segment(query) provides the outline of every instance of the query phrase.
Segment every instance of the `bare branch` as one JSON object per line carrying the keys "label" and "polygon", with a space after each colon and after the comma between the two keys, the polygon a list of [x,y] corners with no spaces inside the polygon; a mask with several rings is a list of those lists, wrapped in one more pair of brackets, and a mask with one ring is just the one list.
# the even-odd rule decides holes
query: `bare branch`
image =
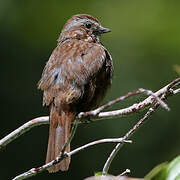
{"label": "bare branch", "polygon": [[[14,180],[25,179],[43,171],[65,158],[83,150],[89,147],[97,144],[110,142],[113,143],[118,143],[115,148],[110,155],[103,169],[103,174],[106,175],[108,171],[110,165],[113,159],[124,143],[132,143],[129,139],[132,134],[143,124],[144,124],[145,120],[149,118],[152,113],[160,106],[169,111],[168,105],[163,101],[170,96],[174,95],[180,92],[180,88],[178,89],[180,82],[180,78],[178,78],[156,92],[154,94],[152,91],[141,88],[135,91],[130,92],[125,95],[118,98],[92,111],[79,113],[73,126],[72,130],[71,137],[67,143],[58,157],[53,161],[38,168],[34,168],[20,175],[15,177]],[[126,133],[124,137],[120,138],[115,138],[98,140],[87,144],[76,149],[75,149],[68,153],[64,152],[65,148],[71,140],[74,134],[77,127],[78,123],[82,123],[85,122],[84,119],[89,118],[93,121],[102,119],[106,119],[114,117],[119,117],[143,110],[148,106],[150,106],[153,105],[144,116],[139,122],[135,124],[133,128],[132,128]],[[36,118],[26,123],[2,139],[0,141],[0,149],[4,147],[9,143],[17,138],[21,135],[29,130],[33,127],[38,126],[44,124],[49,124],[49,117],[47,116]],[[141,102],[132,105],[128,107],[123,109],[105,112],[100,112],[103,110],[129,97],[140,93],[144,93],[149,96]]]}
{"label": "bare branch", "polygon": [[61,153],[62,151],[62,155],[64,153],[66,148],[70,143],[74,136],[78,125],[78,122],[76,118],[75,123],[74,122],[71,129],[71,133],[70,136],[68,140],[65,144],[64,147],[63,146]]}
{"label": "bare branch", "polygon": [[[180,92],[180,89],[173,90],[172,88],[179,86],[180,82],[180,78],[178,78],[173,81],[167,85],[156,92],[155,93],[151,93],[151,96],[150,96],[143,101],[137,104],[134,104],[131,106],[123,109],[105,112],[99,112],[101,111],[116,103],[136,94],[142,93],[142,88],[139,89],[135,91],[130,92],[125,95],[118,98],[92,111],[79,113],[77,117],[77,119],[81,120],[81,123],[83,123],[83,119],[89,116],[90,114],[91,118],[91,121],[96,120],[106,119],[115,117],[115,116],[119,117],[130,114],[136,112],[137,112],[152,104],[154,99],[158,100],[154,97],[158,97],[163,94],[168,94],[168,96],[176,94]],[[17,138],[21,135],[28,131],[32,128],[43,124],[49,124],[49,118],[48,116],[45,116],[41,117],[35,118],[26,123],[2,139],[0,141],[0,149],[5,146],[9,143]],[[162,107],[162,102],[161,105]]]}
{"label": "bare branch", "polygon": [[[145,120],[149,118],[151,114],[155,111],[155,108],[156,110],[158,106],[156,105],[154,105],[152,109],[151,107],[146,114],[145,114],[143,118],[138,121],[133,127],[134,128],[132,128],[127,132],[123,138],[125,140],[127,140],[143,123],[144,125]],[[116,155],[123,145],[124,143],[122,142],[120,143],[118,143],[111,153],[106,162],[104,166],[102,174],[105,175],[107,175],[109,168],[112,162],[112,161]]]}
{"label": "bare branch", "polygon": [[167,104],[163,101],[150,90],[145,90],[147,89],[140,88],[139,90],[143,91],[141,92],[148,94],[146,95],[151,95],[162,107],[163,108],[168,111],[170,110]]}
{"label": "bare branch", "polygon": [[[153,97],[152,95],[147,98],[143,101],[139,103],[133,105],[123,109],[106,112],[102,112],[98,114],[96,114],[96,110],[95,110],[88,112],[83,112],[78,115],[79,120],[80,119],[84,117],[88,117],[89,115],[91,116],[91,120],[96,119],[104,119],[111,118],[116,116],[120,117],[126,115],[136,112],[137,112],[152,104],[154,100],[154,97],[158,97],[162,95],[163,94],[168,94],[168,96],[173,95],[176,90],[172,90],[172,88],[179,86],[180,82],[180,78],[178,78],[176,79],[170,83],[153,94]],[[140,93],[138,90],[137,91],[133,91],[133,95]],[[116,99],[115,101],[114,99],[112,104],[118,102],[120,101]],[[105,105],[103,106],[107,106],[109,105]],[[121,99],[123,99],[122,96]]]}
{"label": "bare branch", "polygon": [[98,114],[102,111],[115,104],[119,102],[128,98],[128,97],[142,93],[143,92],[139,89],[137,90],[136,90],[129,92],[126,94],[122,96],[120,96],[120,97],[108,102],[108,103],[102,106],[101,106],[98,108],[92,111],[86,112],[84,112],[80,113],[78,117],[81,118],[85,116],[85,117],[87,116],[94,115],[94,116]]}
{"label": "bare branch", "polygon": [[21,135],[28,131],[32,128],[36,126],[39,126],[44,124],[48,124],[49,122],[49,116],[42,116],[44,117],[39,117],[31,120],[26,123],[15,130],[8,135],[4,137],[4,138],[0,140],[0,149],[1,149],[11,142],[17,138]]}
{"label": "bare branch", "polygon": [[173,94],[175,94],[180,93],[180,88],[175,90],[174,89]]}
{"label": "bare branch", "polygon": [[114,105],[114,104],[126,99],[127,98],[134,95],[139,95],[137,94],[143,93],[149,96],[150,95],[158,102],[159,102],[164,109],[169,110],[170,110],[168,106],[155,94],[150,90],[142,89],[144,88],[140,88],[137,90],[135,90],[131,92],[128,92],[127,94],[120,97],[114,100],[110,101],[106,104],[92,111],[86,112],[84,112],[80,113],[78,117],[80,118],[88,116],[95,116],[101,112],[102,111],[113,105]]}
{"label": "bare branch", "polygon": [[122,176],[126,175],[126,174],[131,172],[130,169],[127,169],[119,175],[117,176]]}
{"label": "bare branch", "polygon": [[[163,94],[162,95],[161,99],[159,98],[161,100],[157,100],[157,103],[151,108],[149,108],[149,109],[142,119],[141,119],[127,132],[123,138],[125,140],[129,140],[127,139],[131,137],[129,136],[132,136],[139,127],[144,124],[144,123],[152,114],[159,106],[159,105],[164,106],[164,104],[162,104],[163,100],[164,100],[169,96],[167,95],[174,94],[174,92],[171,88],[171,91],[169,91],[170,89],[170,85],[175,87],[176,85],[177,87],[177,84],[173,82],[176,82],[176,80],[174,81],[167,86],[168,91]],[[118,143],[111,153],[106,162],[104,166],[102,174],[105,176],[106,174],[107,176],[108,171],[112,161],[115,157],[118,152],[122,147],[125,144],[123,143]],[[179,86],[179,81],[177,81],[177,82]],[[147,92],[150,93],[151,95],[151,92]],[[147,91],[146,89],[145,91]]]}
{"label": "bare branch", "polygon": [[26,179],[30,177],[34,176],[39,173],[44,171],[48,168],[55,164],[59,163],[61,161],[65,158],[86,149],[87,148],[91,146],[98,145],[96,144],[109,143],[132,143],[132,141],[130,140],[125,140],[121,138],[112,138],[108,139],[103,139],[95,141],[92,142],[80,147],[73,150],[71,152],[62,154],[62,153],[54,160],[42,166],[37,168],[33,168],[26,172],[17,176],[12,180],[21,180]]}

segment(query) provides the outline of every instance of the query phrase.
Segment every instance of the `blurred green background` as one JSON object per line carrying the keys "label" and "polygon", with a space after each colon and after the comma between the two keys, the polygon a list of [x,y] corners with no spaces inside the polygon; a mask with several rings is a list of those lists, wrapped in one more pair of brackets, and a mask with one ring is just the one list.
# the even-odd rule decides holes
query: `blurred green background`
{"label": "blurred green background", "polygon": [[[56,41],[63,25],[69,17],[75,14],[82,13],[87,13],[97,17],[104,26],[110,28],[113,32],[103,35],[102,42],[112,55],[115,68],[113,83],[112,87],[105,99],[104,103],[126,93],[127,92],[141,87],[155,91],[162,87],[172,80],[179,76],[173,69],[173,65],[180,64],[180,0],[153,0],[149,1],[139,0],[134,1],[130,0],[93,0],[89,1],[85,0],[67,1],[69,0],[46,0],[42,1],[38,0],[0,0],[0,51],[1,103],[1,120],[0,137],[3,137],[32,118],[48,114],[48,108],[42,107],[42,93],[37,88],[37,83],[41,76],[42,70],[52,51],[56,46]],[[167,112],[159,108],[156,112],[149,120],[132,138],[133,144],[124,146],[114,160],[110,169],[111,174],[118,175],[127,168],[131,169],[131,176],[138,177],[142,177],[152,169],[157,164],[171,159],[180,153],[180,95],[176,95],[167,101],[171,111]],[[11,179],[15,176],[33,167],[38,167],[44,163],[46,155],[48,132],[48,125],[34,128],[7,146],[4,150],[0,152],[0,179],[4,180]],[[103,144],[88,149],[73,156],[69,171],[52,174],[45,172],[30,179],[82,179],[92,175],[97,171],[101,171],[106,160],[113,148],[115,144]],[[94,140],[102,138],[115,137],[123,136],[128,129],[142,117],[145,112],[141,112],[127,117],[108,120],[99,121],[95,123],[80,125],[74,138],[71,147],[73,149]],[[131,98],[125,102],[115,105],[110,109],[116,109],[125,107],[143,99],[145,95]]]}

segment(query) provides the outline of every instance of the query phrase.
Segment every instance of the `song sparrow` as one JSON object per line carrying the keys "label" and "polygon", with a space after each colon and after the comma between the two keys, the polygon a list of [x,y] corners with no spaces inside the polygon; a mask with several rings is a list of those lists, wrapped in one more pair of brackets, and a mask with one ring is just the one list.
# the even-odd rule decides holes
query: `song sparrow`
{"label": "song sparrow", "polygon": [[[97,19],[87,14],[80,14],[72,16],[66,23],[58,39],[58,44],[52,53],[45,67],[37,87],[44,91],[43,98],[43,105],[47,105],[50,106],[50,121],[49,138],[46,162],[47,163],[55,159],[61,151],[63,146],[69,138],[71,123],[75,118],[78,113],[88,111],[98,106],[104,97],[107,90],[111,85],[113,69],[112,59],[109,53],[106,49],[100,42],[100,35],[111,31],[107,28],[102,27]],[[60,170],[64,171],[68,169],[70,161],[70,156],[59,163],[49,168],[48,171],[53,172]],[[70,146],[67,146],[66,152],[70,152]]]}

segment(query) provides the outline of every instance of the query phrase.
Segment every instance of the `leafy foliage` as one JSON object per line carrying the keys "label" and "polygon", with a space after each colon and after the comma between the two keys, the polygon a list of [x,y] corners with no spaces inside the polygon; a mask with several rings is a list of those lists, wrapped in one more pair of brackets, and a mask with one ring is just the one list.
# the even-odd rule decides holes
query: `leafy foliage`
{"label": "leafy foliage", "polygon": [[180,155],[174,159],[170,162],[169,163],[167,162],[161,164],[157,166],[149,173],[145,176],[145,179],[152,180],[179,180],[180,178]]}

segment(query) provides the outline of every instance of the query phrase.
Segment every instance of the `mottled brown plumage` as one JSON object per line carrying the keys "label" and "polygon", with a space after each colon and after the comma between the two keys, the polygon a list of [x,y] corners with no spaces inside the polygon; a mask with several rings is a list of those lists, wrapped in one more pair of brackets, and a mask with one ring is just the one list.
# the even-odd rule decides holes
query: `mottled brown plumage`
{"label": "mottled brown plumage", "polygon": [[[100,42],[100,34],[108,32],[111,30],[102,27],[97,19],[89,15],[83,14],[79,14],[71,17],[64,26],[59,38],[58,39],[58,44],[52,53],[45,67],[41,78],[37,87],[44,91],[43,101],[43,105],[50,106],[50,121],[49,138],[46,162],[47,163],[53,160],[58,156],[69,136],[71,123],[79,112],[88,111],[98,107],[104,97],[107,90],[111,86],[113,68],[111,56],[110,55]],[[47,170],[50,172],[55,172],[59,170],[63,171],[68,169],[71,158],[67,158]],[[66,150],[68,152],[71,150],[69,145]]]}

